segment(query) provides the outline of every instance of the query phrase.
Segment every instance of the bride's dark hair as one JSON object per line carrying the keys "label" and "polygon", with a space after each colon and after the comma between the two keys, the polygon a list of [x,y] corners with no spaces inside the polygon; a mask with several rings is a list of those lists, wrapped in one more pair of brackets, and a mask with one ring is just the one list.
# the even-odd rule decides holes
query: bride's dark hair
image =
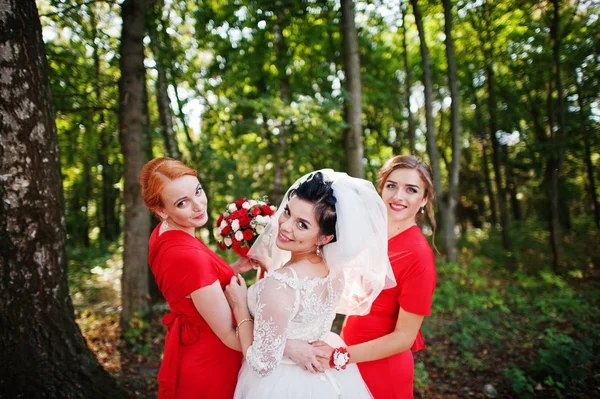
{"label": "bride's dark hair", "polygon": [[289,191],[288,196],[288,200],[295,196],[314,205],[315,216],[319,224],[321,234],[326,236],[333,235],[333,239],[329,242],[336,242],[336,228],[337,216],[335,208],[336,199],[333,194],[332,183],[325,181],[322,172],[316,172],[310,176],[296,188]]}

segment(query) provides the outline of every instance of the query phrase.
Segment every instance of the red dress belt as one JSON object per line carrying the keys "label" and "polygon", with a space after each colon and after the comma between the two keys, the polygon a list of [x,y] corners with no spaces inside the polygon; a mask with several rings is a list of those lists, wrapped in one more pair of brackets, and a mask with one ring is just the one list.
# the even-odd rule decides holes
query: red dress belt
{"label": "red dress belt", "polygon": [[179,313],[172,312],[164,315],[162,319],[162,324],[167,326],[167,330],[163,360],[158,374],[159,388],[162,395],[167,396],[176,396],[176,391],[179,361],[179,351],[181,345],[190,345],[197,342],[200,337],[200,331],[199,327],[202,321],[201,317],[189,317]]}

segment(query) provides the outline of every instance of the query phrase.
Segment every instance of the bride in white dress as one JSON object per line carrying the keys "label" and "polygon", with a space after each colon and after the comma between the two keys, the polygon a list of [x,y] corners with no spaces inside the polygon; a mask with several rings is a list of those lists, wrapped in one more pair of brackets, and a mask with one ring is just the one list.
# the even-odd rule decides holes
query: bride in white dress
{"label": "bride in white dress", "polygon": [[288,340],[314,341],[323,340],[335,347],[345,347],[340,337],[330,332],[335,313],[364,315],[368,312],[373,301],[382,290],[395,284],[387,255],[387,215],[384,204],[371,183],[329,170],[322,170],[302,177],[290,188],[271,223],[260,236],[248,255],[260,261],[271,273],[247,289],[242,276],[234,276],[225,291],[238,323],[238,332],[245,359],[239,374],[234,398],[257,399],[278,398],[355,398],[360,399],[372,397],[355,364],[344,364],[341,370],[328,369],[321,374],[297,365],[283,354]]}

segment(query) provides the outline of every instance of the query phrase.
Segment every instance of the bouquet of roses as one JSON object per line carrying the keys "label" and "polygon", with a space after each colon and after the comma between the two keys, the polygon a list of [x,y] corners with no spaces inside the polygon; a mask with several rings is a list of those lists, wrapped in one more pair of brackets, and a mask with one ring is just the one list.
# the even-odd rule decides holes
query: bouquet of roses
{"label": "bouquet of roses", "polygon": [[236,253],[245,257],[258,236],[265,229],[276,209],[274,206],[269,206],[267,202],[258,200],[249,200],[245,198],[241,198],[233,203],[229,204],[226,211],[220,215],[216,223],[215,236],[217,240],[217,244],[221,250],[231,249]]}

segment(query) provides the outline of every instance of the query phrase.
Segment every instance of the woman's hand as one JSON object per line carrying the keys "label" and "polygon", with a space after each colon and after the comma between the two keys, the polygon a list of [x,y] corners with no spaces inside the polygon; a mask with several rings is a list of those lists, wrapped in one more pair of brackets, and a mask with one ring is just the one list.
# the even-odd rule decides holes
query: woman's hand
{"label": "woman's hand", "polygon": [[322,369],[326,369],[330,368],[329,362],[331,358],[334,348],[322,341],[317,341],[310,344],[313,348],[320,351],[324,356],[319,356],[318,360]]}
{"label": "woman's hand", "polygon": [[248,312],[247,303],[247,289],[246,284],[244,278],[240,275],[235,275],[231,278],[230,283],[225,289],[225,295],[230,306],[234,311],[237,318],[238,312],[242,311],[246,313]]}
{"label": "woman's hand", "polygon": [[325,371],[320,362],[324,357],[328,364],[329,358],[325,352],[312,346],[307,342],[299,340],[287,340],[283,355],[289,358],[300,367],[312,373]]}
{"label": "woman's hand", "polygon": [[239,274],[244,273],[252,269],[256,270],[261,269],[263,274],[266,270],[263,264],[258,260],[254,258],[241,257],[230,265],[234,273],[235,274]]}

